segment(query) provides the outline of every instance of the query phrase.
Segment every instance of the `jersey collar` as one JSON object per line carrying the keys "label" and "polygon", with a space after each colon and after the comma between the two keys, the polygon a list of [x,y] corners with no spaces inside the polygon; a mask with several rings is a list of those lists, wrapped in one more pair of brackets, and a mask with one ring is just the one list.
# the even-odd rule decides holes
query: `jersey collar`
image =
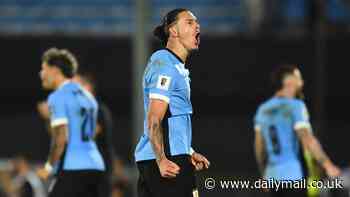
{"label": "jersey collar", "polygon": [[56,89],[58,90],[62,88],[66,85],[72,81],[70,80],[65,80],[64,82],[60,84],[60,86]]}
{"label": "jersey collar", "polygon": [[166,50],[174,56],[177,60],[183,64],[184,64],[184,63],[181,58],[177,55],[171,50],[167,48],[164,49]]}
{"label": "jersey collar", "polygon": [[185,67],[184,63],[179,56],[174,53],[173,51],[167,48],[164,49],[166,50],[174,56],[180,63],[176,64],[175,66],[181,75],[186,76],[184,77],[188,77],[189,75],[189,70],[185,68]]}

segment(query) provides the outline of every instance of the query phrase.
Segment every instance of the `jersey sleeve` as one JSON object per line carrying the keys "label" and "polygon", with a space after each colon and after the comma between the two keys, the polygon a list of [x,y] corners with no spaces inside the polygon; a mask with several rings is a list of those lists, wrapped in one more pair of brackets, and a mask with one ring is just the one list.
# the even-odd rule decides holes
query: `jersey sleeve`
{"label": "jersey sleeve", "polygon": [[261,126],[262,126],[261,122],[260,113],[260,109],[259,107],[254,117],[254,130],[258,132],[262,131],[261,130]]}
{"label": "jersey sleeve", "polygon": [[64,101],[64,97],[63,99],[62,96],[60,96],[56,94],[57,95],[51,95],[49,98],[48,102],[50,113],[50,121],[51,127],[55,127],[60,125],[64,125],[68,124],[68,118]]}
{"label": "jersey sleeve", "polygon": [[159,99],[164,101],[168,103],[170,102],[170,97],[171,93],[174,89],[175,80],[176,76],[173,70],[167,66],[157,66],[154,71],[150,77],[148,85],[149,87],[149,95],[150,99]]}
{"label": "jersey sleeve", "polygon": [[297,102],[294,107],[293,111],[294,125],[294,129],[296,130],[305,128],[311,130],[311,125],[309,119],[309,114],[305,104],[303,103],[305,102]]}

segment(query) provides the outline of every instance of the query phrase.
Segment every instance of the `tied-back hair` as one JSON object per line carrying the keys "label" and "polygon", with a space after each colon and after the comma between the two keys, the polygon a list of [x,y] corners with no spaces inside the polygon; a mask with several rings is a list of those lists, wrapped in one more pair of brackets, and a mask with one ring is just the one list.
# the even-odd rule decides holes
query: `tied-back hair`
{"label": "tied-back hair", "polygon": [[44,53],[42,57],[42,61],[47,63],[49,67],[50,66],[55,66],[59,68],[65,77],[70,78],[71,78],[77,73],[78,67],[78,63],[76,57],[69,51],[65,49],[51,48],[44,52]]}
{"label": "tied-back hair", "polygon": [[296,69],[298,69],[297,65],[293,64],[283,64],[285,65],[278,66],[274,71],[271,76],[272,87],[274,91],[278,91],[278,90],[282,89],[283,85],[283,82],[286,76],[287,76],[294,73]]}
{"label": "tied-back hair", "polygon": [[155,28],[153,32],[154,36],[158,38],[161,42],[164,47],[167,43],[169,36],[169,28],[171,24],[175,22],[178,18],[179,13],[186,11],[188,11],[188,9],[182,8],[178,8],[173,10],[172,10],[165,15],[162,20],[162,23]]}

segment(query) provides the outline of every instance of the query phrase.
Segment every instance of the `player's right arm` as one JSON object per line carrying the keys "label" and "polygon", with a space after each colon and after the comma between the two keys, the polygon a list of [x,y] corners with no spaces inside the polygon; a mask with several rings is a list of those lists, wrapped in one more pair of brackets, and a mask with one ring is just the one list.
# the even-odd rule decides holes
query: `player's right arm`
{"label": "player's right arm", "polygon": [[167,159],[164,151],[163,128],[162,130],[161,123],[168,107],[167,103],[161,100],[155,99],[150,99],[149,110],[147,117],[148,126],[149,134],[150,141],[152,146],[161,175],[168,178],[175,177],[179,172],[179,167],[174,163]]}
{"label": "player's right arm", "polygon": [[168,105],[166,102],[156,99],[152,99],[150,100],[149,111],[147,117],[148,127],[150,140],[158,163],[162,160],[166,158],[164,150],[163,132],[161,127],[161,123],[167,109]]}
{"label": "player's right arm", "polygon": [[149,64],[152,64],[152,71],[145,75],[145,85],[149,90],[149,97],[150,101],[149,103],[147,117],[148,133],[152,148],[155,155],[156,159],[160,172],[161,176],[168,178],[174,177],[178,174],[180,169],[178,165],[168,159],[165,154],[164,146],[162,122],[166,113],[168,109],[168,104],[170,101],[170,93],[174,86],[174,75],[171,70],[167,69],[163,62],[160,60],[154,60]]}
{"label": "player's right arm", "polygon": [[266,147],[264,139],[262,134],[261,127],[263,124],[261,120],[261,114],[260,109],[259,107],[255,115],[254,120],[255,139],[254,144],[255,156],[260,174],[262,175],[260,176],[264,176],[264,172],[266,167],[267,160]]}
{"label": "player's right arm", "polygon": [[50,115],[51,137],[51,145],[47,161],[43,170],[39,170],[39,176],[46,179],[51,172],[53,167],[51,167],[56,165],[62,156],[67,142],[68,130],[68,119],[66,109],[64,102],[64,98],[60,98],[57,94],[49,97],[48,106],[49,104]]}
{"label": "player's right arm", "polygon": [[266,165],[267,157],[265,147],[265,143],[263,137],[261,133],[260,127],[256,126],[255,129],[255,141],[254,145],[255,151],[255,155],[259,170],[259,171],[262,177],[263,175],[264,177],[264,173]]}
{"label": "player's right arm", "polygon": [[63,153],[66,143],[67,143],[68,129],[67,124],[68,126],[68,118],[66,110],[66,108],[64,100],[65,100],[62,96],[58,95],[54,95],[49,98],[49,99],[48,103],[50,111],[50,124],[52,132],[51,141],[51,146],[47,162],[52,166],[57,164],[57,163],[60,159]]}
{"label": "player's right arm", "polygon": [[333,163],[329,158],[323,149],[320,143],[314,135],[311,129],[311,124],[309,123],[309,119],[307,110],[304,104],[300,103],[294,110],[294,117],[295,121],[294,128],[301,143],[304,148],[305,149],[309,151],[312,155],[325,170],[328,176],[332,177],[339,176],[340,174],[340,170]]}
{"label": "player's right arm", "polygon": [[59,125],[57,126],[52,128],[51,146],[47,162],[51,165],[57,164],[57,163],[60,159],[64,151],[65,146],[67,142],[67,136],[68,130],[67,125]]}

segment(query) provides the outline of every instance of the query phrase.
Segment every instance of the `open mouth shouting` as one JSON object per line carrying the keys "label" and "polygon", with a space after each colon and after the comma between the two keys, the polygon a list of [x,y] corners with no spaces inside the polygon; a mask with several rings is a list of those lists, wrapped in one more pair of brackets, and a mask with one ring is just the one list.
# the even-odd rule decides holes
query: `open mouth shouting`
{"label": "open mouth shouting", "polygon": [[200,32],[197,32],[195,35],[195,43],[196,47],[198,47],[200,43]]}

